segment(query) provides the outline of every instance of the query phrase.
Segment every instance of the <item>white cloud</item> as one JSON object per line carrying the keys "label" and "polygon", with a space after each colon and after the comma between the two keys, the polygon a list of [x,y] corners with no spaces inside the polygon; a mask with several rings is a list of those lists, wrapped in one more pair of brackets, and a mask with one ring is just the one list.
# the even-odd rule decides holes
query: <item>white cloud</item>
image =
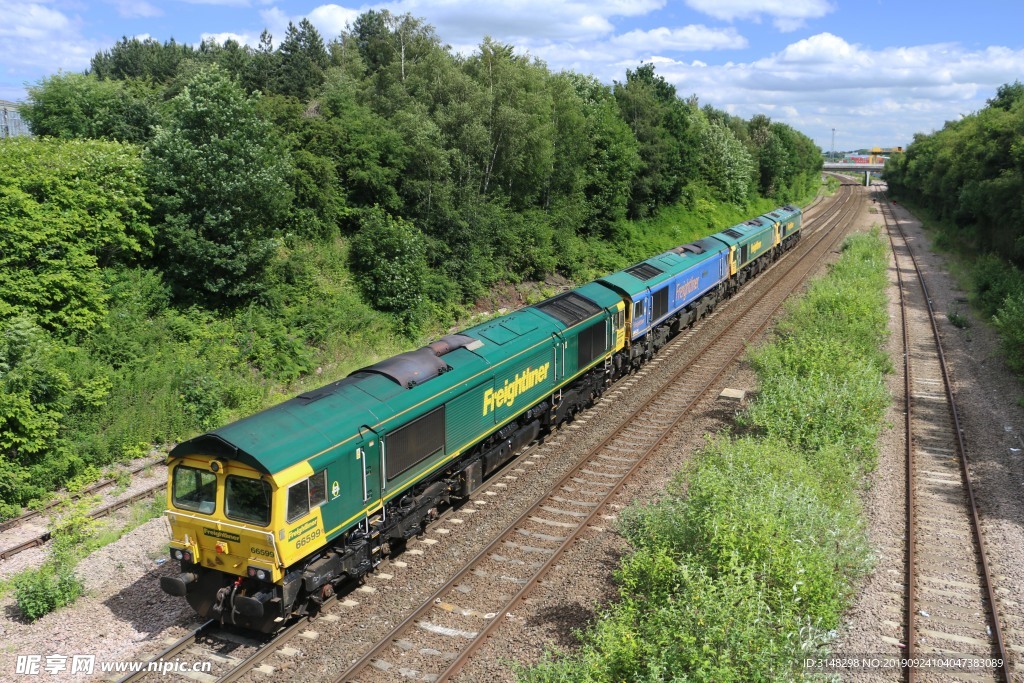
{"label": "white cloud", "polygon": [[231,32],[222,32],[218,33],[201,33],[201,42],[212,41],[219,45],[223,45],[227,40],[233,40],[241,45],[246,45],[257,46],[259,41],[259,37],[251,34],[242,34]]}
{"label": "white cloud", "polygon": [[72,71],[87,69],[91,58],[103,45],[97,41],[86,39],[80,33],[78,21],[70,18],[61,12],[37,3],[14,4],[4,9],[4,20],[0,24],[0,54],[4,55],[3,59],[5,71],[12,73],[41,75],[60,69]]}
{"label": "white cloud", "polygon": [[164,11],[144,0],[113,0],[112,3],[116,8],[120,16],[126,18],[142,18],[162,16]]}
{"label": "white cloud", "polygon": [[10,5],[4,12],[6,20],[0,24],[0,38],[10,37],[24,39],[41,39],[52,33],[65,31],[69,28],[70,22],[68,18],[60,12],[35,3]]}
{"label": "white cloud", "polygon": [[360,15],[360,10],[345,8],[335,4],[329,4],[316,7],[306,16],[322,35],[327,40],[335,38]]}
{"label": "white cloud", "polygon": [[250,0],[178,0],[189,4],[225,6],[230,7],[247,7],[251,6]]}
{"label": "white cloud", "polygon": [[828,0],[686,0],[687,5],[696,10],[725,21],[733,21],[739,19],[760,22],[763,15],[769,17],[780,31],[789,32],[802,28],[808,19],[821,18],[835,9]]}
{"label": "white cloud", "polygon": [[763,111],[824,143],[833,126],[845,134],[843,144],[837,131],[837,149],[857,148],[874,144],[907,144],[917,131],[929,131],[942,122],[982,108],[1000,84],[1014,81],[1024,70],[1024,51],[1000,47],[970,50],[955,44],[944,44],[870,49],[825,32],[791,44],[777,53],[752,62],[709,66],[700,62],[675,61],[658,63],[658,73],[678,87],[681,95],[696,91],[703,101],[746,118]]}
{"label": "white cloud", "polygon": [[461,44],[478,44],[484,35],[491,35],[531,50],[533,45],[543,45],[550,42],[595,40],[614,34],[613,18],[643,16],[665,6],[665,0],[597,0],[593,2],[552,2],[548,0],[516,0],[511,2],[489,3],[476,0],[399,0],[375,6],[385,7],[394,13],[408,12],[417,17],[429,17],[428,22],[436,27],[446,42]]}
{"label": "white cloud", "polygon": [[647,31],[636,30],[613,37],[610,42],[614,45],[626,48],[638,53],[653,51],[680,52],[725,49],[742,49],[748,46],[748,41],[733,28],[721,29],[711,29],[702,25],[692,25],[673,29],[662,27]]}

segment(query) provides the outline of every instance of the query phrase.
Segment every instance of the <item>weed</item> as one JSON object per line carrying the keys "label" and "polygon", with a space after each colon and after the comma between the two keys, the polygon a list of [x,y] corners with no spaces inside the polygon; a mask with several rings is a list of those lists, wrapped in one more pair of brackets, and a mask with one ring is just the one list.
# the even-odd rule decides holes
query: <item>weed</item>
{"label": "weed", "polygon": [[115,494],[119,494],[125,491],[131,483],[131,475],[129,471],[122,469],[116,471],[112,477],[115,483],[115,488],[114,490]]}
{"label": "weed", "polygon": [[58,608],[73,603],[84,591],[83,584],[74,576],[73,568],[64,564],[48,562],[37,569],[29,569],[19,573],[12,580],[14,598],[19,609],[27,619],[34,621]]}
{"label": "weed", "polygon": [[970,320],[965,316],[960,313],[958,308],[954,308],[947,311],[947,318],[951,324],[960,329],[968,329],[971,325]]}

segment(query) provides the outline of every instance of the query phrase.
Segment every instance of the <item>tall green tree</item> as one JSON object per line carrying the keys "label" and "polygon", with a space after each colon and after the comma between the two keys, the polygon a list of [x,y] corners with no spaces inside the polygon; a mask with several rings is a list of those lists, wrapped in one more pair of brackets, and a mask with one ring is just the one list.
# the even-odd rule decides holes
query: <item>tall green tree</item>
{"label": "tall green tree", "polygon": [[324,83],[326,70],[329,64],[329,55],[320,34],[310,21],[304,18],[297,26],[289,22],[285,37],[278,48],[277,68],[274,83],[274,90],[283,95],[296,97],[302,101],[308,101]]}
{"label": "tall green tree", "polygon": [[158,83],[166,83],[174,78],[181,62],[193,58],[196,52],[190,45],[177,43],[173,38],[163,43],[151,38],[144,39],[124,37],[109,50],[97,53],[91,60],[91,71],[101,79],[146,79]]}
{"label": "tall green tree", "polygon": [[676,96],[675,88],[655,72],[653,64],[647,63],[627,72],[626,82],[615,82],[614,92],[622,117],[631,128],[638,142],[641,168],[634,178],[630,204],[630,215],[636,219],[651,215],[661,206],[675,201],[679,198],[686,179],[684,166],[685,152],[682,133],[685,117],[681,109],[684,105]]}
{"label": "tall green tree", "polygon": [[157,230],[158,264],[180,295],[215,305],[234,304],[261,292],[261,277],[275,249],[275,233],[286,221],[293,196],[285,180],[290,169],[281,149],[276,145],[269,125],[258,117],[253,100],[220,68],[212,65],[196,72],[182,92],[169,103],[169,124],[160,128],[148,148],[146,164],[150,182],[149,195]]}
{"label": "tall green tree", "polygon": [[546,87],[547,69],[542,63],[514,54],[513,46],[499,43],[487,37],[478,50],[466,63],[466,70],[480,85],[488,101],[484,122],[489,132],[489,142],[482,157],[476,160],[481,169],[480,194],[502,193],[517,208],[524,208],[536,202],[550,172],[553,153],[552,105],[551,94]]}

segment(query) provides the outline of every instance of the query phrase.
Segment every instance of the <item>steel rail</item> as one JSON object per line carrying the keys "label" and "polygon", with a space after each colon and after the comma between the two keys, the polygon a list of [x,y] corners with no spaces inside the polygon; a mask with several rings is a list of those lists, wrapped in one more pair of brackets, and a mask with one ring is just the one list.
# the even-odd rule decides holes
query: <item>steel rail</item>
{"label": "steel rail", "polygon": [[[168,484],[164,481],[126,498],[97,509],[89,513],[88,517],[92,519],[98,519],[146,498],[153,494],[166,488]],[[0,551],[0,560],[5,560],[33,547],[41,546],[52,538],[52,531],[47,531],[19,544]]]}
{"label": "steel rail", "polygon": [[[916,575],[915,560],[915,539],[914,486],[915,482],[914,473],[912,418],[913,412],[911,371],[910,356],[911,352],[906,297],[904,291],[904,282],[894,239],[885,210],[880,208],[893,254],[899,289],[903,350],[904,394],[905,423],[904,428],[906,476],[906,492],[905,496],[906,514],[905,519],[908,548],[906,563],[907,605],[906,658],[912,660],[916,655],[916,646],[914,642],[916,591],[914,581]],[[907,683],[913,683],[914,677],[912,668],[907,671]]]}
{"label": "steel rail", "polygon": [[[56,500],[48,503],[39,510],[30,510],[18,516],[0,523],[0,532],[19,526],[27,520],[40,516],[60,504],[62,500]],[[70,497],[73,499],[78,499],[118,483],[114,476],[99,481],[83,489]],[[161,465],[165,458],[161,457],[160,459],[140,465],[126,472],[130,475],[135,475],[150,467]]]}
{"label": "steel rail", "polygon": [[201,637],[219,625],[215,620],[210,620],[197,627],[174,643],[166,648],[146,662],[146,666],[119,679],[115,683],[130,683],[142,679],[149,671],[147,666],[174,656],[178,654],[194,643]]}

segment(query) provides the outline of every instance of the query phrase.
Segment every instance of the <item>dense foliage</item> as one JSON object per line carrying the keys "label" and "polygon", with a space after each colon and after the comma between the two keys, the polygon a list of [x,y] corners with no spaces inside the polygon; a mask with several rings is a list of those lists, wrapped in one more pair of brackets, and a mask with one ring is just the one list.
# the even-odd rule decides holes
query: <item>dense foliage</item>
{"label": "dense foliage", "polygon": [[984,109],[946,124],[943,129],[931,134],[918,134],[903,156],[892,157],[886,167],[886,178],[894,195],[912,203],[939,225],[938,243],[972,260],[971,267],[975,302],[983,314],[991,317],[1000,332],[1008,363],[1017,373],[1024,374],[1024,279],[1021,272],[1024,262],[1024,85],[1018,81],[1000,87]]}
{"label": "dense foliage", "polygon": [[943,129],[931,134],[917,134],[905,154],[895,156],[887,163],[885,176],[893,192],[930,207],[943,219],[951,221],[956,225],[956,241],[1002,254],[1014,260],[1018,266],[1024,265],[1024,85],[1016,82],[999,88],[996,96],[980,111],[952,122],[947,122]]}
{"label": "dense foliage", "polygon": [[780,339],[751,354],[759,381],[758,399],[743,419],[751,434],[741,437],[718,436],[676,478],[661,501],[624,511],[622,526],[633,548],[616,573],[621,599],[607,608],[591,630],[581,633],[582,646],[576,656],[551,656],[536,668],[520,671],[520,680],[535,682],[690,681],[738,682],[798,679],[803,658],[822,652],[852,594],[855,579],[869,569],[869,556],[857,493],[864,474],[874,467],[877,437],[888,401],[884,375],[891,367],[882,347],[887,332],[886,247],[877,234],[855,236],[846,243],[844,256],[827,277],[813,284],[805,298],[791,309],[779,329]]}
{"label": "dense foliage", "polygon": [[370,10],[327,42],[307,20],[290,26],[278,45],[266,31],[256,47],[208,42],[198,46],[127,37],[94,57],[87,74],[58,73],[32,86],[22,113],[37,138],[0,141],[0,433],[0,516],[8,515],[74,476],[218,424],[406,347],[416,336],[448,329],[472,302],[498,284],[560,276],[579,281],[784,202],[805,198],[817,188],[820,159],[810,139],[762,116],[748,122],[684,99],[647,63],[611,86],[572,72],[552,73],[543,63],[488,38],[468,57],[453,54],[430,26],[409,15]]}

